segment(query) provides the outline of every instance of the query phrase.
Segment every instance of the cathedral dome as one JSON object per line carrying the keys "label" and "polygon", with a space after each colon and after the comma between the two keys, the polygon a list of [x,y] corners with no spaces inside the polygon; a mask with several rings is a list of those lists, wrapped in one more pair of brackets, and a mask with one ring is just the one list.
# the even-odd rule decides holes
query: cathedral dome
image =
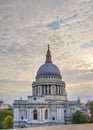
{"label": "cathedral dome", "polygon": [[57,75],[61,77],[60,71],[59,70],[57,66],[51,63],[46,63],[42,65],[39,69],[37,73],[37,76],[44,75],[53,75],[51,74],[56,75]]}
{"label": "cathedral dome", "polygon": [[61,78],[61,75],[59,70],[57,66],[52,63],[50,49],[49,51],[49,46],[48,44],[48,49],[46,57],[46,61],[44,65],[43,63],[42,67],[41,65],[37,72],[37,76],[36,77],[42,76],[45,75],[55,75]]}

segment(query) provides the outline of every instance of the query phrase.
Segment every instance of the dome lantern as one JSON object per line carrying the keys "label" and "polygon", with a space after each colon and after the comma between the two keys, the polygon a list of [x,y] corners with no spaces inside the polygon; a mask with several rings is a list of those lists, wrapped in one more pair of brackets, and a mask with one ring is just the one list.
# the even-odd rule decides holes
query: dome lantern
{"label": "dome lantern", "polygon": [[46,56],[46,62],[44,63],[52,63],[51,56],[50,47],[49,49],[49,45],[48,43],[48,48]]}
{"label": "dome lantern", "polygon": [[62,78],[59,68],[54,64],[52,62],[51,58],[51,54],[49,46],[49,43],[48,46],[48,50],[47,51],[45,64],[41,65],[37,72],[36,79],[43,76],[44,78],[46,75],[50,77],[50,75],[53,76],[55,76],[59,78],[60,80]]}

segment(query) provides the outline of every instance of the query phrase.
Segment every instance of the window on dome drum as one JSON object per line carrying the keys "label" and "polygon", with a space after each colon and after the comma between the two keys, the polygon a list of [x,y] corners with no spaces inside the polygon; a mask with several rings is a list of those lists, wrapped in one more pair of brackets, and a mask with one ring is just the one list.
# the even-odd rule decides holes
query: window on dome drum
{"label": "window on dome drum", "polygon": [[59,96],[60,94],[60,85],[59,87]]}
{"label": "window on dome drum", "polygon": [[57,84],[56,86],[56,96],[57,94]]}
{"label": "window on dome drum", "polygon": [[51,94],[51,85],[49,85],[49,94]]}
{"label": "window on dome drum", "polygon": [[45,113],[45,119],[48,119],[48,110],[46,108]]}
{"label": "window on dome drum", "polygon": [[60,89],[60,85],[59,87],[59,96],[61,92]]}
{"label": "window on dome drum", "polygon": [[53,95],[54,93],[54,87],[53,85],[52,89]]}
{"label": "window on dome drum", "polygon": [[37,120],[37,110],[35,110],[37,109],[33,110],[33,119],[36,120]]}
{"label": "window on dome drum", "polygon": [[42,85],[42,94],[44,94],[44,85]]}
{"label": "window on dome drum", "polygon": [[45,93],[47,96],[47,85],[45,85]]}

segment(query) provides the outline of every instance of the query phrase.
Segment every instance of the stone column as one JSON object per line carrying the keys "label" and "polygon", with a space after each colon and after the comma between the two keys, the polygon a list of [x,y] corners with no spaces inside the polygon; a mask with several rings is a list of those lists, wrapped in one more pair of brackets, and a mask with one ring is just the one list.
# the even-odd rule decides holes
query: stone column
{"label": "stone column", "polygon": [[45,95],[47,95],[47,85],[45,85]]}
{"label": "stone column", "polygon": [[27,111],[28,111],[27,114],[28,121],[30,121],[30,108],[28,108]]}
{"label": "stone column", "polygon": [[42,122],[42,109],[41,107],[39,111],[40,113],[40,117],[39,115],[40,119],[39,117],[40,122]]}
{"label": "stone column", "polygon": [[34,95],[36,95],[36,86],[34,86]]}
{"label": "stone column", "polygon": [[30,108],[30,114],[29,112],[30,116],[30,121],[34,120],[33,119],[33,109]]}
{"label": "stone column", "polygon": [[51,84],[51,94],[53,94],[53,86]]}
{"label": "stone column", "polygon": [[44,96],[45,94],[45,84],[44,86]]}
{"label": "stone column", "polygon": [[57,95],[59,95],[59,86],[57,86]]}
{"label": "stone column", "polygon": [[36,95],[38,95],[38,86],[36,86]]}
{"label": "stone column", "polygon": [[61,96],[62,94],[62,85],[61,87]]}
{"label": "stone column", "polygon": [[59,95],[61,95],[61,86],[59,86]]}
{"label": "stone column", "polygon": [[40,95],[42,95],[42,85],[40,85]]}
{"label": "stone column", "polygon": [[34,95],[34,87],[32,85],[32,95]]}
{"label": "stone column", "polygon": [[38,95],[40,95],[40,86],[38,86]]}
{"label": "stone column", "polygon": [[47,85],[47,95],[49,95],[49,85]]}
{"label": "stone column", "polygon": [[55,92],[57,96],[57,85],[55,85]]}

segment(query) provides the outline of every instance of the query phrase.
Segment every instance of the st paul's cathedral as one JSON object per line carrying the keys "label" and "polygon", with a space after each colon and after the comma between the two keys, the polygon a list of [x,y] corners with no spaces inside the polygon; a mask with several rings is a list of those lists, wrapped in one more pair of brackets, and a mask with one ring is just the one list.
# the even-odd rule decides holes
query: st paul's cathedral
{"label": "st paul's cathedral", "polygon": [[62,79],[62,76],[59,69],[52,61],[50,49],[48,44],[48,49],[47,51],[45,63],[42,65],[40,67],[37,72],[35,80],[32,84],[32,95],[28,96],[28,100],[22,100],[22,99],[14,101],[14,118],[13,122],[14,128],[15,128],[22,127],[20,128],[27,127],[38,126],[45,125],[49,125],[66,124],[70,124],[72,115],[76,110],[80,110],[80,100],[78,97],[77,101],[70,101],[67,99],[66,84]]}

